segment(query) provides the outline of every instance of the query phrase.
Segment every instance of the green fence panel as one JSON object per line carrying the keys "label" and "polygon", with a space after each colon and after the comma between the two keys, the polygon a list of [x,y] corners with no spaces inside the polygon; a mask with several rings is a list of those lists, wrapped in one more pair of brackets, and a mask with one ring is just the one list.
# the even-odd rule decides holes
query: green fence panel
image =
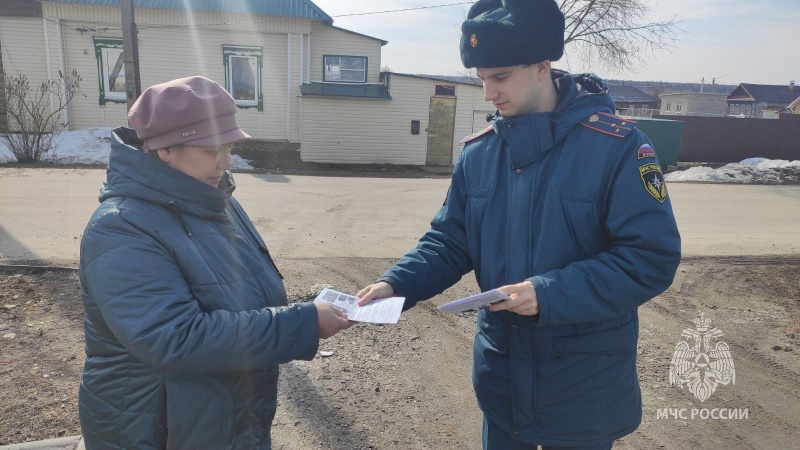
{"label": "green fence panel", "polygon": [[679,152],[683,131],[683,121],[646,118],[635,117],[631,119],[636,121],[636,127],[647,135],[653,144],[661,165],[662,171],[666,171],[668,166],[677,166]]}

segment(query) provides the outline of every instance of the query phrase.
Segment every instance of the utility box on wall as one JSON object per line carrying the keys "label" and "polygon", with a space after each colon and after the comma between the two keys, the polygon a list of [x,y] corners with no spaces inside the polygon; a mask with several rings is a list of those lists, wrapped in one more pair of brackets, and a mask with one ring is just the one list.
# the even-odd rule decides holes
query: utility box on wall
{"label": "utility box on wall", "polygon": [[678,155],[680,148],[683,131],[683,121],[645,118],[632,118],[636,123],[636,127],[648,136],[654,147],[661,166],[662,171],[666,171],[668,166],[677,167]]}

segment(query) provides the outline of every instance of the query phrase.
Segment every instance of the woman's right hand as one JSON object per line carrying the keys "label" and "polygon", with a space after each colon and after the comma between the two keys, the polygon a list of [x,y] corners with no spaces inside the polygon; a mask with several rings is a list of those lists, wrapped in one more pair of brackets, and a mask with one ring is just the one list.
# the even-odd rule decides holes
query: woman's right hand
{"label": "woman's right hand", "polygon": [[331,304],[329,303],[324,302],[315,304],[316,309],[317,307],[319,339],[326,339],[331,337],[340,331],[349,328],[354,323],[347,319],[346,314]]}

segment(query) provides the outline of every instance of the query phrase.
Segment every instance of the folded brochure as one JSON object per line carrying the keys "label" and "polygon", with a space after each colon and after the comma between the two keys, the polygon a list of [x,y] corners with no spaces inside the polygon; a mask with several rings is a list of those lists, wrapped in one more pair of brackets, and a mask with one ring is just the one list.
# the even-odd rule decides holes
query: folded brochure
{"label": "folded brochure", "polygon": [[452,313],[457,313],[482,308],[497,302],[510,299],[510,297],[504,293],[496,289],[494,289],[489,291],[467,297],[449,302],[438,307],[439,310]]}
{"label": "folded brochure", "polygon": [[397,323],[401,314],[405,297],[392,297],[380,299],[375,299],[363,306],[358,305],[359,298],[355,296],[350,295],[328,288],[324,288],[317,296],[314,300],[314,303],[328,302],[346,314],[349,320],[354,321],[376,323]]}

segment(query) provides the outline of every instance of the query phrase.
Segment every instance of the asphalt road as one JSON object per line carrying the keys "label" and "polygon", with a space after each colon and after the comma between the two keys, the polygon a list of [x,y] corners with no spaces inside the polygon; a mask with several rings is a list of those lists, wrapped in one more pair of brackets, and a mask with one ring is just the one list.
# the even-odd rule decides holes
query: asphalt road
{"label": "asphalt road", "polygon": [[[447,178],[385,178],[258,175],[239,173],[236,177],[238,187],[235,194],[265,239],[273,255],[279,258],[314,258],[340,256],[396,258],[415,245],[418,237],[428,229],[429,222],[444,200],[449,182]],[[800,254],[800,186],[766,186],[671,183],[669,189],[683,241],[683,256]],[[97,194],[106,173],[100,169],[25,169],[2,167],[0,171],[0,264],[35,263],[76,266],[79,258],[78,244],[87,220],[97,204]]]}

